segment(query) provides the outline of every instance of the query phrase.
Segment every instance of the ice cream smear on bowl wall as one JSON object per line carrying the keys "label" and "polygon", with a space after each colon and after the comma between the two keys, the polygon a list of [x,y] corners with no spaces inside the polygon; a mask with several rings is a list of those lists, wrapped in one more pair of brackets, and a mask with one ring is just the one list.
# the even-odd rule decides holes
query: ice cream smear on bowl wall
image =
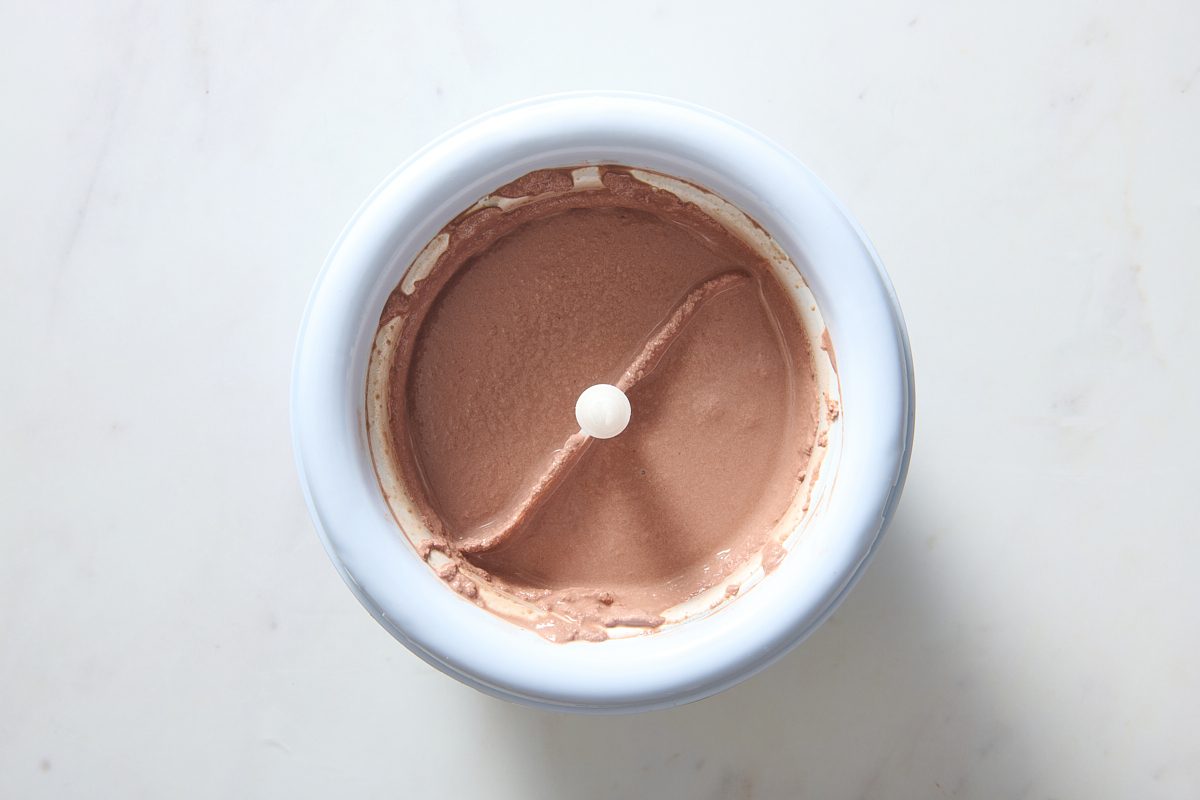
{"label": "ice cream smear on bowl wall", "polygon": [[437,575],[468,601],[554,641],[595,641],[647,633],[712,612],[748,590],[781,562],[792,539],[819,510],[840,440],[840,399],[828,333],[799,270],[770,236],[735,206],[695,184],[648,170],[604,165],[537,170],[501,187],[450,221],[415,258],[382,311],[368,370],[367,430],[378,481],[401,530]]}

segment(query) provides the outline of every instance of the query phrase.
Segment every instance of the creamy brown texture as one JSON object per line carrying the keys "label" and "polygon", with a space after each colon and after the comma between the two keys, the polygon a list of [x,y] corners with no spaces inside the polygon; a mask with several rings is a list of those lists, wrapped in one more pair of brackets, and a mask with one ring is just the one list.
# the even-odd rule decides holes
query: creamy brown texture
{"label": "creamy brown texture", "polygon": [[[792,302],[764,260],[698,207],[635,179],[624,167],[602,167],[581,191],[570,170],[541,171],[519,179],[451,222],[435,241],[445,250],[392,293],[379,324],[395,324],[395,352],[387,387],[387,421],[395,465],[433,538],[422,554],[443,553],[438,573],[464,595],[482,604],[477,587],[485,582],[546,611],[533,626],[550,639],[602,639],[613,626],[658,627],[664,610],[726,580],[738,567],[760,553],[768,571],[784,556],[774,531],[802,485],[817,436],[819,415],[828,413],[817,390],[812,349]],[[609,382],[626,389],[634,412],[627,430],[609,441],[582,436],[574,419],[574,402],[583,388]]]}

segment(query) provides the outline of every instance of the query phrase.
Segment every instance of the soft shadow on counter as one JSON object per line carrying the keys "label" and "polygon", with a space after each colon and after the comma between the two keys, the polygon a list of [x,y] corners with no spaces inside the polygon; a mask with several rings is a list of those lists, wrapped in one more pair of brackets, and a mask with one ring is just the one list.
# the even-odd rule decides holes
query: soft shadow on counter
{"label": "soft shadow on counter", "polygon": [[686,797],[691,798],[1021,796],[1033,770],[1025,744],[1011,735],[986,667],[971,663],[968,616],[947,593],[943,565],[932,555],[940,537],[955,534],[937,522],[935,512],[911,483],[892,526],[866,574],[832,618],[791,654],[754,678],[715,697],[675,709],[638,715],[593,717],[541,712],[481,697],[480,719],[518,770],[530,798]]}

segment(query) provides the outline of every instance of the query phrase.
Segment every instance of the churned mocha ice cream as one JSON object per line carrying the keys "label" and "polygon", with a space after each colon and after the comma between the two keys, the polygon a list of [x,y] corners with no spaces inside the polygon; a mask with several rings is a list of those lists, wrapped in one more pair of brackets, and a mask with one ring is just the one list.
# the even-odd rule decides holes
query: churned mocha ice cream
{"label": "churned mocha ice cream", "polygon": [[[554,641],[595,640],[654,629],[678,617],[669,610],[702,596],[708,609],[739,593],[739,576],[753,568],[769,572],[784,555],[784,524],[806,508],[838,402],[821,392],[814,351],[832,349],[807,329],[784,277],[803,283],[781,251],[773,257],[730,221],[749,219],[698,187],[657,173],[615,165],[535,171],[495,191],[450,222],[417,257],[382,312],[369,370],[366,420],[379,481],[403,530],[435,571],[465,597]],[[583,390],[601,382],[623,389],[633,410],[627,428],[612,439],[590,439],[575,421],[575,402]]]}

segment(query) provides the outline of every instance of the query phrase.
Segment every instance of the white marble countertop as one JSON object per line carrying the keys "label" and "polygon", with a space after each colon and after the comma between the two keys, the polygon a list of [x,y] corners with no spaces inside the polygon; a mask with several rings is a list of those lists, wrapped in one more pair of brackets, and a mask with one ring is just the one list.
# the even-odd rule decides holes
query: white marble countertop
{"label": "white marble countertop", "polygon": [[[1200,534],[1196,457],[1200,447],[1200,7],[1195,3],[882,3],[855,9],[836,3],[545,4],[535,17],[523,3],[9,3],[0,13],[1,129],[0,351],[5,371],[0,406],[0,797],[92,797],[883,798],[1194,798],[1200,795]],[[918,429],[912,472],[897,521],[865,579],[831,621],[776,667],[713,700],[640,717],[581,718],[531,711],[484,697],[429,668],[379,629],[342,584],[311,530],[293,468],[287,421],[290,356],[305,297],[337,232],[377,181],[428,139],[468,117],[510,100],[568,88],[628,88],[674,95],[726,111],[784,143],[826,180],[865,225],[889,269],[907,315],[917,367]]]}

